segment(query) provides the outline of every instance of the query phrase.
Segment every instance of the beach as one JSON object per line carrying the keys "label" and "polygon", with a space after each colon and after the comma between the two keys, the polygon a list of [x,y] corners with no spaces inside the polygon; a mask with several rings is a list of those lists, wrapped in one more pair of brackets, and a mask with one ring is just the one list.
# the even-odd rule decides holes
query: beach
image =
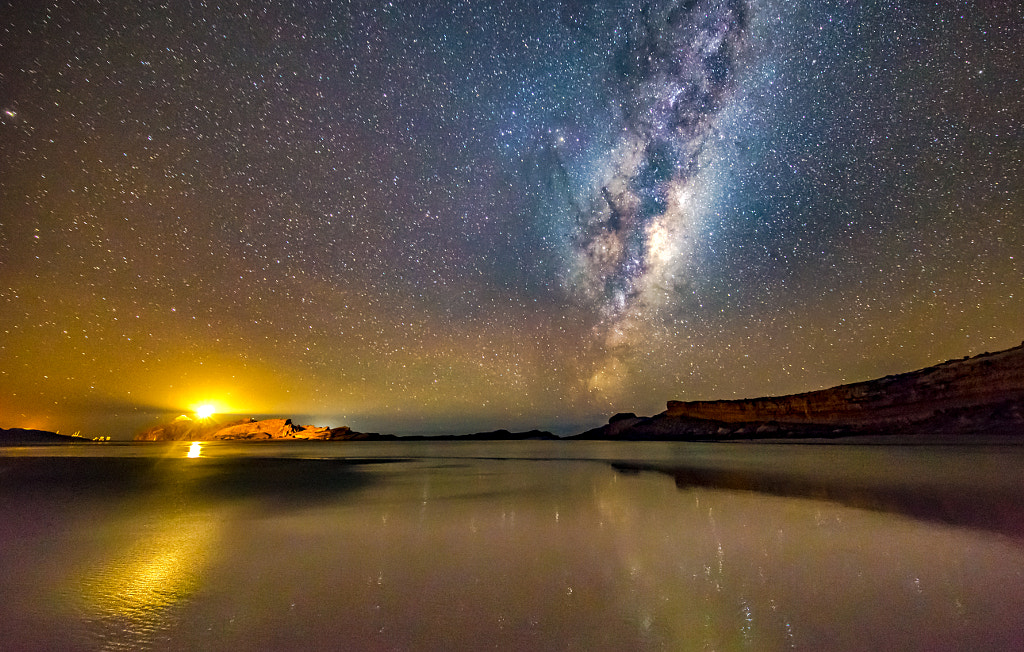
{"label": "beach", "polygon": [[7,447],[0,452],[3,533],[0,548],[0,636],[11,649],[358,649],[374,650],[483,649],[1011,649],[1024,644],[1024,629],[1015,610],[1024,592],[1024,538],[1020,534],[1024,452],[1016,447],[795,446],[556,441],[552,442],[476,442],[205,444],[190,458],[190,444]]}

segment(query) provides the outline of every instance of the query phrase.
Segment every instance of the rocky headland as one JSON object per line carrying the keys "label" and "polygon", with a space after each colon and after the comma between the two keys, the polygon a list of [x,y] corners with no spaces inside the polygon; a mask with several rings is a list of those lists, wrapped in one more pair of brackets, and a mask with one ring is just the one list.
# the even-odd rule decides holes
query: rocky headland
{"label": "rocky headland", "polygon": [[943,441],[974,441],[980,436],[996,439],[1024,435],[1024,343],[1009,350],[950,361],[917,371],[800,394],[750,399],[706,401],[668,401],[666,411],[648,418],[625,412],[612,417],[607,424],[574,437],[580,439],[665,440],[727,440],[895,436],[928,437]]}
{"label": "rocky headland", "polygon": [[87,443],[92,440],[83,437],[71,435],[63,435],[54,432],[35,429],[14,428],[8,429],[0,429],[0,445],[38,444],[43,443],[65,444],[70,443]]}
{"label": "rocky headland", "polygon": [[170,423],[154,426],[134,436],[134,441],[249,441],[272,440],[335,440],[358,439],[362,433],[353,433],[349,427],[335,428],[293,424],[291,419],[279,418],[259,420],[253,419],[246,419],[220,423],[213,419],[195,420],[183,415]]}

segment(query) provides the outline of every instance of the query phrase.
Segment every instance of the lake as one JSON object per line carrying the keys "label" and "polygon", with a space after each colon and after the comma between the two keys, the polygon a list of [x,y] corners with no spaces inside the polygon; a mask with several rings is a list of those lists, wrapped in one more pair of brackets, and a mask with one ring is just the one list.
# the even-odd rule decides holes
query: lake
{"label": "lake", "polygon": [[1024,649],[1024,448],[583,442],[428,442],[189,443],[0,447],[0,648],[83,650],[454,649],[543,650],[1001,650]]}

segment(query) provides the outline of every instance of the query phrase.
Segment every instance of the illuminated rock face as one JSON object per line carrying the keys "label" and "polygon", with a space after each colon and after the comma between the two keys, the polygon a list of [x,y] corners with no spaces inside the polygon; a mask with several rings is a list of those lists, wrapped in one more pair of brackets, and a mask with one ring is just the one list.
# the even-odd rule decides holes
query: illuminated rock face
{"label": "illuminated rock face", "polygon": [[216,431],[208,439],[213,440],[243,440],[312,438],[317,434],[326,433],[330,429],[311,426],[295,426],[290,419],[279,418],[250,422],[229,426]]}
{"label": "illuminated rock face", "polygon": [[665,412],[650,418],[638,417],[624,419],[618,414],[605,426],[583,434],[581,438],[674,439],[876,434],[991,434],[1024,435],[1024,348],[1023,344],[1011,349],[948,362],[913,372],[801,394],[740,400],[704,401],[669,401]]}
{"label": "illuminated rock face", "polygon": [[290,419],[279,418],[277,419],[235,421],[228,424],[205,423],[178,419],[171,423],[151,428],[136,436],[135,441],[181,441],[258,440],[295,439],[330,439],[331,429],[324,427],[294,425]]}

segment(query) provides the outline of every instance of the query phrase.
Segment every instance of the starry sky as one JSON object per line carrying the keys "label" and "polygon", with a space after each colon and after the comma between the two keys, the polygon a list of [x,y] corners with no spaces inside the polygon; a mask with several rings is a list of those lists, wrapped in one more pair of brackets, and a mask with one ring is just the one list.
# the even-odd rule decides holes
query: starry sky
{"label": "starry sky", "polygon": [[224,414],[292,416],[298,422],[401,434],[544,428],[564,435],[598,425],[615,412],[658,413],[667,399],[724,399],[799,392],[896,373],[1021,343],[1024,331],[1024,8],[1015,1],[570,0],[182,2],[3,1],[0,41],[0,427],[32,427],[119,438],[210,401]]}

